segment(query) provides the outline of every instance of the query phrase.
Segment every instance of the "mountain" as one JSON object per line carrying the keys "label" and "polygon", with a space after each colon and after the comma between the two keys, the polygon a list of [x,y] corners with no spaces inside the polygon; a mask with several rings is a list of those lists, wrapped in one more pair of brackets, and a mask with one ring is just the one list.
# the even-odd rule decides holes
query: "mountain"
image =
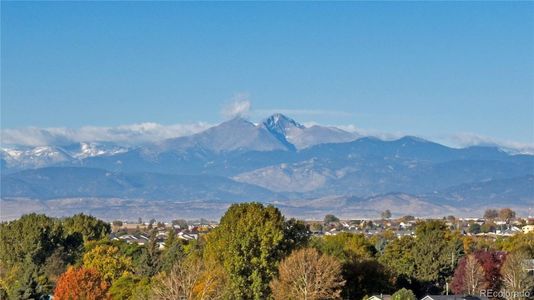
{"label": "mountain", "polygon": [[23,198],[46,199],[69,198],[77,197],[84,198],[98,197],[103,198],[113,198],[178,201],[267,201],[284,198],[268,190],[255,186],[236,182],[226,178],[207,175],[192,176],[188,175],[169,175],[150,173],[135,173],[127,174],[110,172],[102,169],[69,167],[52,167],[33,170],[28,170],[2,176],[1,186],[3,198]]}
{"label": "mountain", "polygon": [[534,155],[513,155],[495,147],[483,147],[453,148],[416,137],[408,136],[393,140],[383,140],[373,137],[360,137],[336,128],[317,126],[307,127],[281,114],[275,114],[257,124],[238,117],[196,134],[127,148],[111,143],[91,142],[68,145],[52,145],[32,148],[16,146],[4,147],[0,153],[2,168],[1,199],[13,201],[38,201],[40,206],[75,198],[87,205],[93,200],[104,205],[111,199],[120,199],[126,207],[136,201],[135,207],[149,203],[161,213],[175,201],[220,208],[233,201],[255,200],[274,203],[292,212],[319,214],[335,208],[355,214],[372,213],[382,205],[390,205],[407,211],[419,205],[428,212],[452,211],[460,205],[459,213],[467,213],[494,205],[509,205],[523,211],[534,204],[533,180],[534,172]]}
{"label": "mountain", "polygon": [[76,162],[90,157],[109,156],[127,152],[128,148],[111,143],[93,142],[82,142],[73,144],[57,146],[57,145],[31,147],[14,145],[0,148],[0,158],[2,161],[2,171],[14,171],[44,167],[63,164],[72,164]]}
{"label": "mountain", "polygon": [[191,136],[181,137],[167,140],[154,146],[161,151],[171,150],[176,151],[183,151],[196,148],[217,153],[236,151],[263,151],[286,150],[293,150],[293,147],[284,140],[273,134],[266,128],[262,126],[258,126],[244,119],[238,117]]}
{"label": "mountain", "polygon": [[315,145],[327,143],[340,143],[352,141],[360,136],[334,127],[329,127],[314,125],[310,127],[305,127],[294,120],[281,114],[275,114],[263,121],[263,125],[272,133],[280,139],[283,139],[292,144],[297,149],[304,149]]}

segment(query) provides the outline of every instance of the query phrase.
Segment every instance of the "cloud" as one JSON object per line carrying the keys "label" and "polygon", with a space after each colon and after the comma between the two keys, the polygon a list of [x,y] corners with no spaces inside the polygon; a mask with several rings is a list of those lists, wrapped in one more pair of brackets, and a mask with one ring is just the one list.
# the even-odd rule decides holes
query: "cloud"
{"label": "cloud", "polygon": [[439,141],[451,146],[462,148],[472,146],[493,146],[498,147],[506,151],[513,153],[534,154],[534,143],[512,141],[495,138],[474,133],[456,133],[454,134],[448,134],[435,137],[435,140]]}
{"label": "cloud", "polygon": [[112,142],[124,145],[134,145],[194,134],[213,126],[210,124],[199,122],[200,123],[164,125],[156,123],[146,122],[148,123],[141,123],[108,127],[86,126],[75,129],[61,127],[59,128],[40,128],[32,127],[12,129],[1,129],[1,145],[8,145],[37,146],[50,145],[66,145],[79,142]]}
{"label": "cloud", "polygon": [[230,119],[238,117],[246,117],[251,108],[251,103],[249,99],[249,95],[246,93],[238,93],[233,96],[232,102],[224,106],[221,112],[225,119]]}

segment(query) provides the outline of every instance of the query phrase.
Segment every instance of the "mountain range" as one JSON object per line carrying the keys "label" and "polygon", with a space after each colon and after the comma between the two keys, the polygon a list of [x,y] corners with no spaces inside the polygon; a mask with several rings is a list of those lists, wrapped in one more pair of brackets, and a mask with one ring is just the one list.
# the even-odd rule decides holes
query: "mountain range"
{"label": "mountain range", "polygon": [[[278,205],[290,215],[309,218],[316,218],[329,212],[348,217],[376,217],[381,210],[389,209],[396,215],[442,216],[446,214],[469,215],[478,214],[487,207],[510,206],[525,215],[534,203],[534,155],[511,154],[496,147],[479,146],[457,149],[412,136],[408,136],[395,140],[382,140],[375,137],[365,137],[333,127],[315,125],[307,127],[281,114],[275,114],[257,124],[241,118],[235,118],[196,134],[131,147],[100,141],[91,141],[69,145],[49,145],[31,148],[15,145],[3,146],[0,152],[0,162],[2,170],[1,193],[3,207],[2,218],[8,218],[22,211],[21,205],[39,210],[56,210],[58,214],[69,213],[68,209],[97,213],[106,218],[127,217],[134,219],[148,212],[163,218],[171,218],[186,212],[195,214],[191,207],[203,207],[195,212],[209,216],[215,216],[232,202],[247,201],[262,201]],[[113,209],[104,209],[108,204],[118,202]]]}

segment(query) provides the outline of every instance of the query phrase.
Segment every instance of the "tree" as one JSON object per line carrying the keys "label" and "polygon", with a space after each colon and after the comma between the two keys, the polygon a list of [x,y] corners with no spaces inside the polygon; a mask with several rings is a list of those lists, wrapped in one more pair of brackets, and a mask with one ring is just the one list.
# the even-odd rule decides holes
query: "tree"
{"label": "tree", "polygon": [[142,250],[141,255],[139,259],[139,267],[138,272],[142,275],[146,276],[151,277],[160,271],[161,264],[161,260],[159,248],[156,238],[156,230],[151,230],[148,242]]}
{"label": "tree", "polygon": [[81,250],[82,240],[80,235],[66,235],[60,221],[43,215],[35,214],[23,215],[19,220],[0,223],[0,269],[5,271],[4,279],[7,291],[11,298],[21,299],[36,298],[51,292],[53,282],[49,281],[48,275],[56,277],[68,263],[73,263],[75,258]]}
{"label": "tree", "polygon": [[313,232],[322,232],[323,230],[323,225],[319,223],[312,223],[310,226],[310,230]]}
{"label": "tree", "polygon": [[394,293],[391,298],[393,300],[418,300],[413,292],[413,291],[403,288]]}
{"label": "tree", "polygon": [[421,281],[428,283],[429,290],[425,292],[440,292],[440,290],[432,290],[438,287],[441,289],[444,285],[446,280],[453,272],[456,266],[456,262],[463,252],[463,244],[459,235],[451,233],[442,221],[425,221],[418,224],[416,228],[416,238],[413,250],[413,254],[415,266],[415,277]]}
{"label": "tree", "polygon": [[494,209],[486,209],[484,213],[484,219],[488,220],[492,220],[496,219],[499,215],[498,211]]}
{"label": "tree", "polygon": [[188,228],[188,224],[186,220],[182,219],[172,220],[172,225],[176,225],[180,227],[182,229],[186,229]]}
{"label": "tree", "polygon": [[373,257],[375,253],[375,247],[367,240],[363,234],[355,234],[344,232],[339,233],[338,235],[326,236],[322,238],[317,238],[312,240],[311,245],[320,251],[338,258],[342,262],[353,261],[363,259],[369,259]]}
{"label": "tree", "polygon": [[289,247],[285,243],[286,224],[282,215],[278,209],[273,206],[264,206],[259,203],[232,204],[220,221],[220,225],[208,234],[206,238],[206,244],[205,257],[220,261],[229,276],[229,282],[230,298],[263,299],[270,294],[269,283],[277,271],[277,263],[287,252]]}
{"label": "tree", "polygon": [[503,291],[509,295],[514,295],[513,299],[527,299],[534,287],[534,279],[528,272],[525,267],[525,261],[528,259],[533,259],[529,255],[523,252],[516,252],[514,253],[509,253],[506,257],[501,269],[503,284]]}
{"label": "tree", "polygon": [[475,295],[480,293],[480,291],[486,288],[488,284],[485,279],[485,273],[480,263],[472,253],[465,258],[464,277],[464,292],[469,295]]}
{"label": "tree", "polygon": [[325,215],[324,219],[324,223],[328,224],[329,223],[339,222],[341,220],[335,216],[331,214],[326,214],[328,215]]}
{"label": "tree", "polygon": [[170,229],[168,232],[168,236],[165,242],[165,249],[161,256],[161,269],[166,272],[169,272],[174,264],[176,264],[179,260],[183,259],[185,255],[183,246],[180,240],[176,236],[174,229]]}
{"label": "tree", "polygon": [[499,211],[499,219],[508,223],[513,219],[514,219],[516,215],[515,211],[514,211],[509,208],[504,208]]}
{"label": "tree", "polygon": [[54,293],[54,299],[61,300],[81,299],[92,300],[96,300],[111,299],[108,294],[109,284],[106,280],[104,280],[98,271],[94,269],[80,268],[72,268],[72,267],[59,277]]}
{"label": "tree", "polygon": [[468,232],[472,234],[477,234],[481,232],[481,228],[480,224],[476,223],[473,223],[469,225]]}
{"label": "tree", "polygon": [[388,290],[390,285],[388,281],[390,276],[385,268],[374,259],[376,252],[375,248],[371,242],[362,234],[354,234],[342,232],[334,236],[326,236],[323,238],[315,238],[311,240],[311,246],[316,248],[321,252],[336,257],[342,264],[342,273],[346,283],[342,293],[342,298],[359,299],[365,295]]}
{"label": "tree", "polygon": [[316,249],[310,248],[306,248],[295,251],[281,262],[279,268],[279,276],[271,282],[270,286],[273,292],[274,299],[292,299],[296,300],[305,299],[311,300],[328,299],[340,299],[342,288],[345,282],[341,275],[342,270],[341,265],[334,257],[320,254]]}
{"label": "tree", "polygon": [[221,299],[223,291],[223,287],[225,282],[224,273],[219,267],[215,266],[206,267],[205,263],[198,257],[193,256],[176,262],[169,274],[165,274],[161,273],[157,275],[153,287],[153,292],[157,299],[164,300],[184,299],[185,300]]}
{"label": "tree", "polygon": [[382,220],[383,219],[390,219],[392,215],[389,209],[386,210],[381,213]]}
{"label": "tree", "polygon": [[64,219],[62,223],[66,233],[69,234],[75,234],[77,233],[82,235],[84,241],[90,241],[99,240],[109,235],[111,229],[109,224],[89,215],[87,215],[83,214],[78,214],[68,218]]}
{"label": "tree", "polygon": [[529,233],[518,233],[508,238],[498,241],[498,246],[501,250],[509,252],[522,252],[526,253],[529,257],[534,257],[534,231]]}
{"label": "tree", "polygon": [[408,277],[413,277],[415,270],[415,260],[413,254],[413,250],[415,243],[415,239],[410,236],[404,236],[399,239],[396,239],[388,243],[384,249],[382,255],[378,258],[379,262],[391,269],[396,275],[404,275]]}
{"label": "tree", "polygon": [[149,278],[137,275],[126,273],[113,282],[112,286],[109,289],[109,294],[113,300],[142,300],[149,299],[150,297],[151,290]]}
{"label": "tree", "polygon": [[99,272],[104,280],[111,282],[120,277],[125,273],[131,272],[133,270],[131,258],[120,253],[119,248],[115,246],[105,245],[98,245],[83,256],[83,264],[85,268],[93,268]]}

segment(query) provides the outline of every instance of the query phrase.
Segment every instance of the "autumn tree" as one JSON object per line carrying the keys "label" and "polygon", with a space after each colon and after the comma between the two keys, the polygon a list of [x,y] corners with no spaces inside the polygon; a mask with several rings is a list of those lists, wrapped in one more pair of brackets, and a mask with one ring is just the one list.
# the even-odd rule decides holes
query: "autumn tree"
{"label": "autumn tree", "polygon": [[498,248],[504,251],[511,252],[522,252],[526,253],[529,257],[534,257],[534,232],[524,233],[521,232],[505,239],[498,240],[497,243]]}
{"label": "autumn tree", "polygon": [[296,247],[296,245],[288,246],[286,236],[290,231],[293,236],[301,236],[295,232],[300,226],[292,226],[288,232],[287,224],[279,210],[273,206],[265,206],[259,203],[242,203],[232,205],[221,219],[220,225],[207,235],[205,256],[219,261],[225,269],[229,276],[229,289],[231,293],[230,298],[241,299],[264,299],[270,294],[269,283],[276,273],[278,261],[287,254],[291,247]]}
{"label": "autumn tree", "polygon": [[101,274],[103,279],[110,282],[122,276],[124,273],[131,272],[133,268],[131,258],[124,255],[120,252],[118,247],[107,245],[98,245],[83,256],[83,266],[87,268],[92,268],[96,270]]}
{"label": "autumn tree", "polygon": [[514,211],[509,208],[504,208],[499,211],[499,219],[508,223],[513,219],[514,219],[516,215],[515,211]]}
{"label": "autumn tree", "polygon": [[465,260],[464,273],[464,287],[463,292],[469,295],[474,295],[479,294],[479,292],[487,287],[487,283],[485,279],[485,273],[480,263],[473,254],[466,256]]}
{"label": "autumn tree", "polygon": [[85,268],[69,268],[64,274],[59,277],[54,293],[54,299],[61,300],[71,300],[75,299],[94,300],[98,300],[111,299],[108,294],[109,284],[101,275],[97,270],[89,268]]}
{"label": "autumn tree", "polygon": [[483,216],[485,220],[492,220],[496,219],[499,215],[498,211],[495,209],[486,209]]}
{"label": "autumn tree", "polygon": [[294,252],[280,263],[279,270],[279,276],[272,281],[270,285],[273,292],[274,299],[285,299],[292,300],[306,299],[310,300],[329,299],[340,299],[340,295],[345,282],[341,275],[341,264],[332,256],[321,254],[314,248],[305,248]]}
{"label": "autumn tree", "polygon": [[198,257],[191,256],[182,260],[177,261],[168,274],[161,273],[157,275],[153,287],[153,294],[155,299],[166,300],[182,299],[187,300],[222,299],[225,281],[226,280],[224,272],[219,266],[215,265],[206,266],[206,262]]}
{"label": "autumn tree", "polygon": [[534,279],[532,275],[530,275],[525,267],[526,260],[533,258],[524,252],[516,252],[514,253],[509,253],[506,257],[501,269],[503,284],[503,291],[507,294],[516,296],[513,299],[527,299],[534,287]]}

